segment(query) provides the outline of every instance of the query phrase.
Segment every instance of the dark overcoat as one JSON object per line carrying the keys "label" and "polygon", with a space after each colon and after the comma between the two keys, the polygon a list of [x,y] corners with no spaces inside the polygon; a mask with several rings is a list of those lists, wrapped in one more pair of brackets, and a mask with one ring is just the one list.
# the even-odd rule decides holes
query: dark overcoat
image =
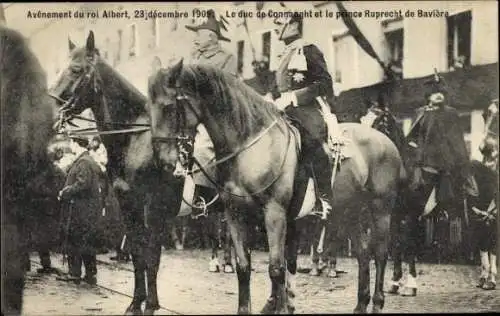
{"label": "dark overcoat", "polygon": [[471,174],[469,158],[464,138],[464,133],[460,125],[460,119],[458,113],[455,108],[448,106],[425,106],[417,109],[417,117],[407,137],[409,143],[413,142],[416,146],[415,151],[415,158],[416,166],[435,174],[434,179],[429,184],[436,187],[436,196],[437,202],[457,204],[461,201],[463,190],[467,180],[471,180]]}
{"label": "dark overcoat", "polygon": [[414,141],[417,146],[417,164],[434,168],[439,171],[451,171],[459,168],[466,167],[469,163],[469,159],[464,137],[464,133],[460,125],[460,119],[457,110],[451,106],[437,107],[430,107],[427,106],[417,109],[417,117],[407,137],[408,141]]}
{"label": "dark overcoat", "polygon": [[[95,252],[103,246],[102,233],[102,210],[103,208],[101,196],[100,179],[100,170],[98,165],[91,157],[88,152],[84,152],[76,159],[68,171],[65,185],[61,194],[61,199],[64,204],[64,213],[62,226],[64,234],[67,234],[67,238],[68,246],[78,247],[83,252]],[[68,232],[64,231],[69,226]]]}

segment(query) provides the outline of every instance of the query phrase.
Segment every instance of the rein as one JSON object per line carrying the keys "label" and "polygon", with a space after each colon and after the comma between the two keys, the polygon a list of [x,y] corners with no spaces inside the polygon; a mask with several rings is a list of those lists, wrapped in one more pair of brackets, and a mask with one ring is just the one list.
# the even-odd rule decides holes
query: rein
{"label": "rein", "polygon": [[268,133],[271,128],[278,123],[279,119],[276,119],[273,123],[264,130],[255,138],[250,142],[233,153],[225,157],[203,167],[195,157],[192,158],[199,169],[189,171],[188,174],[193,174],[198,172],[202,172],[209,181],[216,187],[219,192],[223,192],[228,194],[232,196],[243,198],[251,197],[262,193],[270,187],[281,177],[284,166],[286,162],[287,154],[290,144],[292,139],[290,130],[286,128],[287,132],[287,144],[285,152],[281,161],[279,171],[276,177],[268,184],[264,186],[258,190],[247,195],[242,195],[236,194],[226,190],[226,189],[210,177],[207,172],[206,169],[210,167],[214,167],[231,159],[253,146],[257,142],[265,135]]}
{"label": "rein", "polygon": [[[72,88],[72,95],[67,101],[54,94],[49,92],[48,95],[63,104],[59,110],[60,113],[58,122],[59,130],[61,130],[65,123],[70,123],[76,126],[75,124],[70,121],[77,119],[98,124],[95,119],[89,119],[79,115],[67,115],[68,111],[74,108],[75,104],[80,98],[80,96],[74,93],[85,85],[93,83],[93,88],[97,93],[97,81],[95,65],[92,61],[89,61],[91,67],[89,71],[78,78]],[[72,130],[71,133],[75,135],[89,136],[94,135],[104,135],[125,134],[146,132],[150,130],[150,124],[129,123],[115,122],[105,122],[101,125],[106,126],[121,126],[127,128],[121,129],[107,129],[103,131],[100,131],[96,128],[87,128],[76,130]],[[104,93],[102,95],[103,99],[105,98]]]}

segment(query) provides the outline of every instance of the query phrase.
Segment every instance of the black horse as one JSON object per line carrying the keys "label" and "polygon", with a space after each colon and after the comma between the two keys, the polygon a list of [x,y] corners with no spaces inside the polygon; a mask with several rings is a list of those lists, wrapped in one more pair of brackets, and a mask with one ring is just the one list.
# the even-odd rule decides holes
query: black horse
{"label": "black horse", "polygon": [[[118,195],[127,231],[125,243],[132,254],[134,269],[134,297],[126,313],[142,314],[141,304],[146,300],[145,313],[151,313],[160,308],[157,293],[157,276],[160,260],[162,240],[162,233],[168,231],[165,226],[177,215],[181,200],[182,182],[158,168],[155,163],[146,108],[147,100],[145,96],[106,63],[100,56],[94,42],[94,33],[90,31],[85,47],[78,48],[70,41],[71,64],[62,73],[56,84],[51,90],[51,95],[59,101],[61,117],[60,122],[62,126],[70,119],[90,107],[96,119],[97,128],[108,153],[108,174]],[[90,130],[89,134],[97,133]]]}
{"label": "black horse", "polygon": [[[392,294],[398,294],[402,285],[403,271],[402,267],[403,261],[407,262],[409,269],[409,273],[413,278],[417,278],[416,265],[416,259],[420,250],[419,246],[423,229],[420,219],[424,205],[422,203],[422,194],[421,190],[415,190],[409,186],[409,182],[401,186],[397,201],[391,217],[391,255],[394,267],[391,287],[388,292]],[[398,124],[396,119],[387,107],[383,106],[383,102],[379,101],[369,108],[367,114],[360,119],[363,123],[369,125],[387,135],[393,142],[399,150],[408,174],[413,174],[414,163],[411,159],[411,148],[409,147],[402,129]],[[416,287],[413,283],[403,289],[402,295],[416,295]]]}
{"label": "black horse", "polygon": [[22,313],[24,282],[24,275],[23,256],[24,252],[20,232],[26,214],[30,212],[25,202],[30,197],[25,188],[40,171],[46,169],[50,162],[48,157],[47,146],[53,134],[52,123],[54,105],[47,93],[46,76],[38,60],[20,33],[0,25],[0,46],[2,50],[0,61],[1,146],[2,152],[1,174],[2,188],[1,224],[2,232],[1,242],[2,248],[2,314],[9,315]]}

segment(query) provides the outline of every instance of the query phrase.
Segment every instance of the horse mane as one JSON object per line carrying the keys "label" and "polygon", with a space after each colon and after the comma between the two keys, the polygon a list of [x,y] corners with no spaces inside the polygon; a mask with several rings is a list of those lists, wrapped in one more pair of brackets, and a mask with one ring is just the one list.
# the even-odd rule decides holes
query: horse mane
{"label": "horse mane", "polygon": [[47,95],[47,81],[46,74],[35,55],[30,49],[27,42],[19,32],[0,25],[0,45],[2,52],[0,63],[0,102],[1,106],[2,154],[3,163],[2,172],[2,179],[12,179],[8,181],[22,186],[29,176],[36,174],[44,164],[48,162],[48,156],[47,147],[51,138],[55,133],[52,127],[56,106],[53,100]]}
{"label": "horse mane", "polygon": [[[238,78],[215,67],[206,65],[195,64],[185,66],[179,79],[182,86],[187,88],[190,91],[197,94],[199,98],[204,100],[202,106],[207,108],[217,121],[224,120],[233,131],[237,131],[238,136],[242,141],[259,132],[272,121],[282,115],[272,103],[267,101],[253,89]],[[168,86],[175,84],[171,79]]]}
{"label": "horse mane", "polygon": [[[146,113],[146,109],[147,97],[143,94],[133,85],[119,73],[109,65],[100,57],[97,58],[96,69],[101,79],[100,83],[104,88],[103,92],[106,95],[109,102],[110,110],[115,112],[113,114],[118,116],[117,121],[128,121],[135,120],[140,115]],[[111,90],[115,95],[111,96],[108,94]]]}

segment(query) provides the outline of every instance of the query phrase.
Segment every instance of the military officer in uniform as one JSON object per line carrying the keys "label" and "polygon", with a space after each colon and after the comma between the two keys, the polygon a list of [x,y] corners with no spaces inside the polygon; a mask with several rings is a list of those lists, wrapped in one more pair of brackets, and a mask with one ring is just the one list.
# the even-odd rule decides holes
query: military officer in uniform
{"label": "military officer in uniform", "polygon": [[276,106],[293,119],[298,120],[303,128],[302,132],[304,160],[312,163],[319,194],[324,206],[330,206],[324,203],[331,198],[331,186],[330,182],[332,170],[328,155],[322,144],[327,140],[327,135],[324,120],[319,111],[317,97],[321,97],[326,102],[332,100],[334,95],[332,79],[330,75],[323,55],[319,48],[313,44],[304,43],[302,36],[303,16],[295,15],[287,19],[274,19],[280,39],[285,43],[286,47],[280,58],[280,63],[276,73],[276,90],[273,95],[279,97],[274,101]]}
{"label": "military officer in uniform", "polygon": [[[236,59],[233,55],[222,48],[219,41],[223,41],[230,42],[230,40],[222,35],[221,30],[221,25],[225,28],[217,19],[213,10],[208,10],[206,19],[200,25],[186,25],[187,30],[196,32],[196,36],[194,42],[195,51],[191,63],[194,64],[209,65],[218,68],[227,73],[238,76]],[[202,166],[206,166],[215,159],[215,154],[213,148],[213,144],[204,126],[199,124],[195,135],[193,155],[199,161]],[[217,192],[213,183],[202,172],[198,172],[193,175],[194,184],[196,185],[193,201],[200,201],[201,198],[207,202],[211,201],[216,196]],[[230,254],[226,254],[224,268],[226,272],[233,272],[230,258]],[[218,209],[217,216],[223,214],[223,205],[217,201],[211,208]],[[214,272],[219,271],[219,266],[218,262],[214,261],[210,264],[209,271]],[[206,169],[211,179],[215,179],[215,168]],[[186,187],[191,185],[186,181],[183,195],[186,200],[192,200],[184,194],[191,189]],[[227,230],[226,241],[229,235]]]}

